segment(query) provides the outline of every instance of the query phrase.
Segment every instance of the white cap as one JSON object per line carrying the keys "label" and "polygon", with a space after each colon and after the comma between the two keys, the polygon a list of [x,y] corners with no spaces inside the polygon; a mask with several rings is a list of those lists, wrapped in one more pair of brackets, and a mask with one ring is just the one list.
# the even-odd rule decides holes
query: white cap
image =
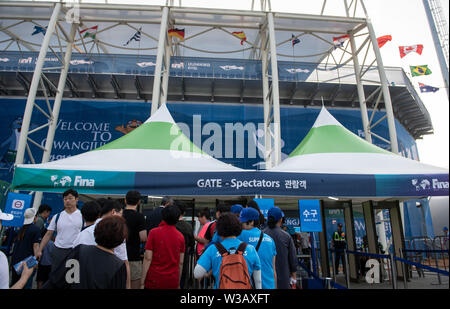
{"label": "white cap", "polygon": [[24,217],[24,225],[30,224],[33,223],[36,214],[36,210],[33,208],[29,208],[25,210]]}
{"label": "white cap", "polygon": [[8,214],[4,213],[0,210],[0,220],[9,221],[14,219],[14,216],[12,214]]}

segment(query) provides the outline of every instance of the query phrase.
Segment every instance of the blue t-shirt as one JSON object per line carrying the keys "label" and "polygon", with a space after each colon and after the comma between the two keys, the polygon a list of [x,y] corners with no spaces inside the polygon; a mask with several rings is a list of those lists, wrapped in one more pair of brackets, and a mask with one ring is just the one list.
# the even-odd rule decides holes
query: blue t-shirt
{"label": "blue t-shirt", "polygon": [[[215,279],[215,284],[214,288],[218,289],[219,285],[220,265],[221,267],[222,258],[215,245],[212,245],[203,253],[198,261],[198,265],[202,266],[208,273],[211,269],[213,275]],[[247,264],[249,274],[250,278],[253,275],[253,271],[257,270],[261,270],[260,260],[256,251],[254,247],[248,244],[243,254]],[[220,243],[231,253],[229,254],[234,254],[236,250],[239,246],[241,242],[239,239],[235,238],[225,239]],[[235,248],[234,250],[230,250],[230,248]]]}
{"label": "blue t-shirt", "polygon": [[[275,289],[274,264],[273,265],[274,258],[277,254],[274,240],[266,234],[264,234],[263,238],[258,251],[257,252],[260,259],[261,265],[261,269],[262,289]],[[256,227],[250,230],[242,230],[242,232],[238,239],[251,245],[256,248],[260,237],[261,231]]]}

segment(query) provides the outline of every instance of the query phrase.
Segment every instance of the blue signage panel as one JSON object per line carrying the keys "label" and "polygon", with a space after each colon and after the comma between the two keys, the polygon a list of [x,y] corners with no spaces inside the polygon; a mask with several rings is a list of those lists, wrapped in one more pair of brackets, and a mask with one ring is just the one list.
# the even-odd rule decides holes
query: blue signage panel
{"label": "blue signage panel", "polygon": [[25,210],[31,206],[32,196],[27,194],[22,194],[12,192],[8,193],[8,194],[4,212],[10,214],[14,215],[14,219],[9,221],[2,221],[2,226],[15,227],[19,227],[23,225],[24,221],[24,214]]}
{"label": "blue signage panel", "polygon": [[320,207],[320,200],[299,200],[299,214],[301,230],[303,232],[322,232],[322,227]]}
{"label": "blue signage panel", "polygon": [[268,216],[268,211],[272,208],[274,207],[274,199],[266,199],[260,198],[262,199],[254,199],[254,200],[258,205],[260,209],[263,214],[265,219],[267,220]]}

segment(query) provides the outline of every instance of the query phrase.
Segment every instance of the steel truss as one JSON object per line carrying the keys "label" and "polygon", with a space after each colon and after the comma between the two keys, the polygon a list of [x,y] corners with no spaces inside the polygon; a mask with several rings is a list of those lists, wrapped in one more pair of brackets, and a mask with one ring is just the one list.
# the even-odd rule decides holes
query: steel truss
{"label": "steel truss", "polygon": [[[79,3],[79,9],[147,11],[160,14],[159,21],[135,18],[131,20],[104,17],[80,16],[80,23],[72,23],[70,33],[66,33],[61,25],[65,20],[64,16],[71,7],[63,3],[55,3],[51,17],[37,15],[35,20],[50,20],[45,36],[40,46],[39,56],[29,89],[16,160],[16,165],[24,162],[25,151],[29,155],[32,162],[36,162],[30,151],[30,143],[43,151],[42,163],[49,161],[63,95],[66,85],[73,96],[77,96],[77,89],[67,77],[67,73],[73,49],[81,53],[91,53],[95,48],[98,53],[109,53],[108,48],[120,48],[128,50],[156,51],[156,62],[152,95],[151,115],[167,100],[171,56],[179,54],[180,47],[196,49],[185,44],[188,40],[214,30],[220,30],[228,35],[234,35],[226,28],[235,27],[258,30],[258,34],[254,42],[246,41],[246,50],[251,50],[250,57],[261,60],[262,68],[262,85],[263,93],[266,169],[279,164],[281,160],[280,101],[277,57],[296,57],[277,53],[277,47],[287,41],[277,43],[276,31],[294,32],[299,33],[296,37],[310,36],[329,44],[329,49],[310,56],[319,56],[327,69],[336,70],[340,82],[339,68],[349,63],[353,63],[357,87],[357,97],[360,107],[366,141],[372,142],[372,136],[390,144],[392,152],[398,153],[398,149],[394,115],[385,71],[373,27],[362,0],[344,1],[345,17],[323,15],[327,5],[327,0],[322,1],[321,13],[317,15],[279,13],[272,12],[270,0],[261,0],[261,10],[246,11],[190,8],[173,6],[173,0],[161,7],[146,6],[95,4]],[[114,23],[112,25],[97,32],[110,31],[116,27],[124,24],[138,31],[131,23],[160,24],[158,39],[145,32],[141,34],[157,42],[157,46],[143,49],[127,48],[102,41],[98,37],[91,40],[85,40],[80,34],[80,26],[89,21]],[[173,17],[177,14],[192,15],[249,16],[254,17],[259,22],[244,25],[225,23],[205,22],[201,20],[182,22]],[[317,24],[324,22],[347,23],[353,25],[351,29],[345,32],[318,28],[301,29],[284,26],[277,26],[276,20],[302,20]],[[20,48],[35,50],[35,44],[26,41],[15,35],[11,30],[13,26],[31,20],[26,16],[3,16],[0,12],[0,20],[13,19],[22,21],[0,29],[12,38],[5,51],[15,42]],[[43,68],[44,60],[49,51],[59,59],[60,74],[58,84],[54,85],[45,74],[50,68]],[[174,26],[197,26],[207,28],[181,41],[175,40],[168,36],[168,29]],[[30,130],[31,113],[36,109],[47,117],[48,121],[37,128]],[[389,141],[373,133],[372,129],[386,119],[389,130]],[[343,35],[348,34],[350,37],[345,46],[335,46],[334,42],[323,37],[324,34]],[[23,6],[49,7],[49,3],[23,2],[0,2],[0,7]],[[48,130],[45,148],[32,140],[32,133],[43,129]],[[371,69],[378,69],[379,81],[365,80],[365,74]],[[46,106],[42,107],[35,102],[39,86],[44,94]],[[374,122],[375,111],[380,108],[382,98],[386,116]],[[377,89],[366,96],[363,83],[380,85]],[[111,83],[118,98],[121,90],[117,80],[111,75]],[[135,75],[135,85],[138,98],[142,97],[142,88],[139,78]],[[50,46],[50,38],[56,34],[59,46]],[[320,87],[319,81],[310,98],[313,103]],[[333,103],[341,88],[339,84],[331,95]],[[36,193],[34,208],[39,206],[42,194]],[[376,99],[371,116],[368,112],[368,103]],[[356,17],[357,11],[363,9],[366,18]],[[212,53],[233,53],[237,51],[208,51]],[[211,101],[214,101],[214,81],[211,88]],[[296,84],[292,89],[291,100],[297,90]],[[95,84],[92,80],[90,84],[95,94]],[[50,101],[51,94],[55,95],[53,105]],[[242,101],[244,84],[240,88]],[[184,98],[184,79],[181,85]],[[79,34],[79,39],[75,39],[75,34]],[[60,49],[58,54],[54,48]]]}

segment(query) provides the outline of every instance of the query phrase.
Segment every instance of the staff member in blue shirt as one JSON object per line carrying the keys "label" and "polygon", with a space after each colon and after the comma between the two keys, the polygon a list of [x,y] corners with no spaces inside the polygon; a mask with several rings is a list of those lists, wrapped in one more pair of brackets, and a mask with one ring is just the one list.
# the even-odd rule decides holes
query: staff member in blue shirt
{"label": "staff member in blue shirt", "polygon": [[240,219],[243,229],[241,235],[237,238],[242,241],[255,247],[261,262],[261,271],[262,289],[276,289],[276,272],[275,268],[276,248],[274,240],[255,226],[259,226],[259,221],[260,213],[254,208],[249,207],[242,210],[240,214]]}
{"label": "staff member in blue shirt", "polygon": [[[233,255],[242,241],[236,238],[241,234],[242,229],[240,221],[235,214],[229,213],[225,213],[217,220],[216,229],[217,233],[223,240],[220,244]],[[194,270],[194,276],[196,279],[200,279],[207,275],[208,272],[212,270],[212,274],[215,280],[215,284],[214,288],[218,289],[219,285],[220,269],[222,261],[222,256],[214,245],[209,247],[200,257]],[[243,255],[247,265],[249,276],[253,278],[256,289],[261,289],[261,266],[259,257],[254,247],[248,244]]]}

